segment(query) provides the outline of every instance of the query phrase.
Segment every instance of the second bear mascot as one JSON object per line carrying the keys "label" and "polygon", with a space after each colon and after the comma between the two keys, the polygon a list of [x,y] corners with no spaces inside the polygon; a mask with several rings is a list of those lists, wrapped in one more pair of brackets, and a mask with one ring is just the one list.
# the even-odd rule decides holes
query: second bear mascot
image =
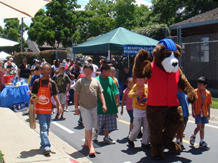
{"label": "second bear mascot", "polygon": [[197,99],[197,95],[192,87],[179,67],[179,62],[178,60],[181,55],[181,47],[173,42],[171,39],[162,39],[157,45],[153,51],[153,62],[148,61],[149,52],[145,50],[140,50],[135,59],[133,69],[133,76],[136,78],[148,78],[148,89],[149,91],[146,111],[150,130],[151,156],[155,159],[164,159],[163,147],[167,148],[173,153],[177,153],[181,151],[181,147],[177,143],[173,142],[173,139],[178,130],[183,124],[183,116],[182,109],[178,101],[177,96],[178,86],[187,94],[189,102],[192,103]]}

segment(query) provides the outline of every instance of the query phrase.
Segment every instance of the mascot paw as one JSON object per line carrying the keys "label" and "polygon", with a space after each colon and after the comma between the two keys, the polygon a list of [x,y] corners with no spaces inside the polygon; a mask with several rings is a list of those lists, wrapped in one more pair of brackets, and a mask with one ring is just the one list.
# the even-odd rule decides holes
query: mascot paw
{"label": "mascot paw", "polygon": [[146,66],[149,62],[147,60],[149,56],[149,52],[145,50],[141,49],[143,50],[140,50],[138,54],[136,55],[133,67],[133,76],[136,78],[141,78],[145,77],[145,72],[143,71]]}
{"label": "mascot paw", "polygon": [[164,155],[163,148],[161,147],[156,147],[152,146],[151,151],[151,155],[154,160],[164,160]]}
{"label": "mascot paw", "polygon": [[194,91],[190,91],[192,92],[187,93],[188,98],[188,102],[191,103],[193,103],[198,97],[196,92]]}

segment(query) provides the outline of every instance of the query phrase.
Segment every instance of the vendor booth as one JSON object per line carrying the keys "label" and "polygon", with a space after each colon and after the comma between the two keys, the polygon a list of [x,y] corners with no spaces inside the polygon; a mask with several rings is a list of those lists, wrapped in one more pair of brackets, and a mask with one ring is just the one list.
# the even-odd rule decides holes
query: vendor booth
{"label": "vendor booth", "polygon": [[28,107],[30,97],[31,96],[27,94],[27,92],[29,89],[28,85],[25,83],[26,84],[20,83],[22,84],[18,86],[12,85],[14,84],[6,85],[5,87],[0,94],[0,105],[1,107],[5,107],[12,108],[18,110],[25,108],[23,107]]}

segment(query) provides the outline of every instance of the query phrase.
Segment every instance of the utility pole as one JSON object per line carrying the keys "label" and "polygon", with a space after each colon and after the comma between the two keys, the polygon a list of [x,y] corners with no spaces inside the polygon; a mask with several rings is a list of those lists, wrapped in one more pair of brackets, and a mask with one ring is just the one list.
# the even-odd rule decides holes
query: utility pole
{"label": "utility pole", "polygon": [[21,52],[23,52],[23,16],[21,19]]}

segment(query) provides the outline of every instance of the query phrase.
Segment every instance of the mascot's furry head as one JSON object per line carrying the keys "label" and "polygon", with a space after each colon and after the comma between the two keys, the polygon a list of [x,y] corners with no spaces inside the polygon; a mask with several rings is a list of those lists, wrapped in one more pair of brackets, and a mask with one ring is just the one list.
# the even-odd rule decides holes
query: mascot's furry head
{"label": "mascot's furry head", "polygon": [[163,39],[158,43],[153,52],[154,60],[155,63],[163,70],[169,73],[175,73],[177,70],[178,72],[179,64],[178,58],[182,56],[181,51],[181,47],[173,42],[171,39]]}
{"label": "mascot's furry head", "polygon": [[[153,60],[158,67],[164,71],[168,73],[174,73],[178,71],[179,65],[179,57],[183,56],[182,55],[182,51],[180,46],[176,44],[170,39],[164,39],[160,41],[159,42],[153,51],[153,55],[154,59]],[[149,52],[145,50],[140,50],[135,60],[135,63],[133,67],[133,76],[136,78],[143,78],[145,77],[150,78],[151,74],[152,73],[148,71],[150,62],[147,60],[149,55]]]}

